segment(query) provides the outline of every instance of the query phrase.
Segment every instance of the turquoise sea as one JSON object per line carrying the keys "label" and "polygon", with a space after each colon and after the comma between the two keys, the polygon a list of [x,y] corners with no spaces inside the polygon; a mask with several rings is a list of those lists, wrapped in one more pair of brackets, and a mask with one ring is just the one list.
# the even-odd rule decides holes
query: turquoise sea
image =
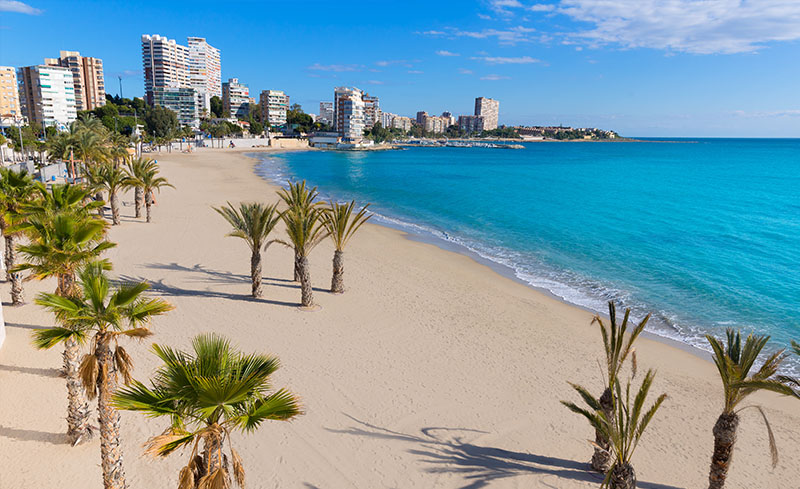
{"label": "turquoise sea", "polygon": [[727,326],[772,335],[771,348],[787,347],[791,338],[800,341],[800,139],[689,139],[685,140],[606,143],[529,143],[521,150],[470,148],[421,148],[376,152],[303,152],[261,157],[260,175],[283,184],[288,179],[306,179],[328,198],[369,202],[382,221],[418,234],[463,246],[500,267],[508,267],[517,278],[575,304],[604,313],[609,298],[633,309],[637,317],[652,311],[651,332],[705,348],[704,333],[721,334]]}

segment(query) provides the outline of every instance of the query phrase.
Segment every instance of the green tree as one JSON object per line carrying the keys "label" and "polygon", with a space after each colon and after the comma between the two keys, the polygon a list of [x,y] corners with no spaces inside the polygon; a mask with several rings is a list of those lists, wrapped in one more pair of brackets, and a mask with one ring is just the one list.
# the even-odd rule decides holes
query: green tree
{"label": "green tree", "polygon": [[144,175],[154,167],[156,163],[153,159],[140,157],[126,159],[126,163],[129,175],[129,183],[134,189],[135,218],[140,218],[142,207],[144,204],[144,184],[142,179]]}
{"label": "green tree", "polygon": [[281,217],[285,224],[289,241],[276,240],[289,247],[294,247],[301,288],[301,306],[310,307],[314,305],[313,298],[313,292],[308,257],[310,253],[327,235],[322,219],[324,212],[316,206],[305,209],[293,206],[282,213]]}
{"label": "green tree", "polygon": [[[279,190],[278,194],[290,210],[294,210],[303,213],[307,212],[323,204],[317,201],[318,196],[317,187],[310,188],[307,186],[305,180],[301,182],[288,182],[287,187]],[[300,281],[300,267],[299,263],[300,257],[299,251],[295,247],[294,276],[294,281]]]}
{"label": "green tree", "polygon": [[156,191],[160,193],[161,189],[167,187],[176,188],[168,182],[166,178],[160,176],[160,170],[158,165],[154,164],[145,169],[133,184],[141,187],[144,197],[146,212],[146,222],[151,222],[151,207],[154,202],[154,194]]}
{"label": "green tree", "polygon": [[36,187],[30,175],[25,171],[17,172],[7,168],[0,168],[0,226],[5,242],[5,265],[7,273],[7,278],[11,283],[11,296],[13,305],[21,305],[24,301],[24,296],[21,273],[14,271],[17,250],[15,241],[19,236],[19,231],[15,230],[23,218],[20,212],[23,206],[30,202],[36,191]]}
{"label": "green tree", "polygon": [[99,165],[97,169],[98,171],[99,182],[103,189],[108,192],[112,215],[112,225],[120,225],[120,216],[118,192],[132,186],[134,181],[124,167],[113,162],[106,162]]}
{"label": "green tree", "polygon": [[154,106],[145,112],[144,120],[145,130],[151,135],[157,138],[164,138],[172,134],[173,130],[179,127],[177,116],[174,112],[166,108],[159,106]]}
{"label": "green tree", "polygon": [[247,243],[251,251],[251,279],[252,283],[251,292],[252,297],[257,298],[262,296],[262,257],[261,250],[269,245],[268,238],[280,218],[277,210],[277,204],[269,205],[258,203],[240,203],[238,209],[228,202],[226,207],[214,208],[233,228],[226,236],[241,238]]}
{"label": "green tree", "polygon": [[[147,444],[147,453],[165,457],[183,447],[191,447],[188,464],[180,470],[178,487],[182,489],[230,487],[232,477],[240,488],[245,485],[245,473],[242,459],[232,445],[231,433],[236,430],[248,433],[255,431],[266,420],[288,421],[302,414],[298,399],[284,388],[273,392],[270,376],[280,367],[277,357],[255,354],[244,354],[233,348],[227,340],[215,335],[202,335],[194,338],[191,352],[177,351],[165,346],[154,344],[152,350],[163,362],[151,381],[150,388],[136,381],[118,391],[115,401],[119,409],[139,411],[151,417],[168,417],[170,425],[163,434],[152,437]],[[223,455],[226,444],[230,456]]]}
{"label": "green tree", "polygon": [[90,399],[97,397],[101,442],[101,462],[105,489],[126,489],[126,485],[120,437],[120,415],[112,400],[118,385],[118,374],[122,375],[125,384],[131,381],[132,360],[124,348],[118,344],[121,337],[142,338],[152,334],[148,327],[151,319],[172,309],[171,305],[160,299],[147,299],[141,295],[149,288],[146,283],[123,285],[112,290],[111,285],[100,264],[89,264],[80,273],[80,295],[65,297],[54,294],[42,293],[37,296],[36,302],[54,314],[60,326],[35,331],[35,345],[41,348],[49,348],[70,338],[74,338],[85,341],[91,337],[90,352],[83,357],[80,368],[81,379]]}
{"label": "green tree", "polygon": [[368,203],[354,214],[355,206],[355,201],[343,204],[335,203],[331,200],[330,205],[323,216],[323,224],[334,245],[333,269],[331,287],[331,293],[343,293],[345,289],[343,280],[344,268],[344,248],[351,237],[372,216],[367,214]]}

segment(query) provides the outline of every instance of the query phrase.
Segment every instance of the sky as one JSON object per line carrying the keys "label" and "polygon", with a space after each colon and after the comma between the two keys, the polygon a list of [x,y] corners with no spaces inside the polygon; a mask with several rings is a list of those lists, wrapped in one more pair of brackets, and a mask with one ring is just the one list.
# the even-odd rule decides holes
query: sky
{"label": "sky", "polygon": [[0,66],[35,65],[65,49],[104,59],[107,93],[118,94],[121,75],[123,96],[143,96],[141,34],[161,34],[186,45],[186,36],[201,36],[221,51],[223,81],[233,76],[249,86],[252,95],[266,89],[283,90],[308,113],[317,113],[319,102],[333,99],[334,86],[356,86],[380,98],[382,110],[410,116],[421,110],[431,113],[472,114],[475,96],[499,99],[501,125],[566,125],[612,129],[627,137],[800,137],[800,0],[599,0],[359,1],[337,2],[316,0],[292,1],[90,1],[0,0]]}

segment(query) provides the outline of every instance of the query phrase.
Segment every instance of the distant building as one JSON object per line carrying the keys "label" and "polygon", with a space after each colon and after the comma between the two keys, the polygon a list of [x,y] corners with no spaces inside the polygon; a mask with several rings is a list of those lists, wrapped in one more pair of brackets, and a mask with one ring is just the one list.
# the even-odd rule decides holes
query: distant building
{"label": "distant building", "polygon": [[238,78],[230,78],[228,81],[222,84],[222,92],[223,110],[227,112],[232,118],[240,117],[244,118],[248,116],[250,99],[249,94],[249,89],[247,85],[239,83]]}
{"label": "distant building", "polygon": [[465,115],[461,115],[458,119],[458,126],[460,130],[466,133],[475,133],[480,132],[484,130],[484,120],[482,116]]}
{"label": "distant building", "polygon": [[426,115],[423,119],[422,125],[425,131],[429,133],[439,134],[444,133],[447,128],[450,122],[449,118],[433,116]]}
{"label": "distant building", "polygon": [[340,135],[344,143],[348,143],[360,141],[363,137],[365,127],[364,116],[364,102],[362,98],[362,91],[354,87],[336,87],[334,95],[334,128]]}
{"label": "distant building", "polygon": [[68,68],[42,65],[17,68],[17,75],[20,106],[22,115],[28,118],[30,124],[36,126],[53,126],[60,130],[66,129],[69,124],[77,119],[73,74]]}
{"label": "distant building", "polygon": [[324,101],[319,103],[319,112],[318,121],[332,126],[334,121],[334,104],[335,103],[331,102]]}
{"label": "distant building", "polygon": [[284,126],[287,122],[287,112],[289,108],[289,96],[282,91],[274,90],[263,90],[260,95],[260,104],[262,116],[262,121],[273,127]]}
{"label": "distant building", "polygon": [[13,67],[0,66],[0,118],[20,119],[22,115],[19,100],[19,90],[17,82],[16,71]]}
{"label": "distant building", "polygon": [[442,113],[441,117],[446,118],[448,121],[448,127],[457,124],[457,120],[456,117],[450,112],[446,111]]}
{"label": "distant building", "polygon": [[487,131],[495,129],[498,127],[499,110],[499,101],[490,98],[482,97],[475,98],[475,109],[474,114],[483,118],[483,130]]}
{"label": "distant building", "polygon": [[189,76],[188,63],[189,51],[188,47],[179,44],[174,40],[158,35],[142,35],[141,39],[146,101],[149,105],[154,105],[154,89],[159,88],[189,88]]}
{"label": "distant building", "polygon": [[396,116],[392,118],[391,128],[398,128],[403,130],[407,132],[411,130],[413,122],[414,122],[411,118],[407,117],[400,116]]}
{"label": "distant building", "polygon": [[176,113],[180,126],[188,126],[194,129],[200,128],[200,121],[201,109],[196,91],[192,88],[180,87],[156,87],[153,92],[154,106],[160,106],[168,109]]}
{"label": "distant building", "polygon": [[379,98],[365,93],[362,97],[364,104],[364,123],[365,129],[370,129],[378,122],[380,122],[380,118],[381,110],[379,104]]}
{"label": "distant building", "polygon": [[206,39],[201,37],[188,37],[188,60],[189,87],[195,89],[201,109],[208,115],[210,114],[210,99],[215,96],[222,97],[220,51],[207,43]]}
{"label": "distant building", "polygon": [[383,128],[388,128],[392,127],[392,122],[395,117],[397,117],[397,114],[395,114],[388,112],[381,112],[381,117],[380,121]]}
{"label": "distant building", "polygon": [[419,111],[416,115],[416,123],[420,125],[424,125],[424,118],[428,115],[427,112],[423,111]]}
{"label": "distant building", "polygon": [[106,104],[103,65],[102,59],[82,56],[76,51],[60,51],[60,58],[45,58],[45,65],[52,66],[61,66],[69,69],[73,75],[73,84],[75,92],[76,111],[91,110]]}

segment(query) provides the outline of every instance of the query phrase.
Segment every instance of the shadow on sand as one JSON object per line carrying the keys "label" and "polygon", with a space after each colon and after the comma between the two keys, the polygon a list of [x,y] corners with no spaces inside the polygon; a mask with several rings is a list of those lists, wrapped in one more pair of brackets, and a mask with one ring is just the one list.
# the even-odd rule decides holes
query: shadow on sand
{"label": "shadow on sand", "polygon": [[62,377],[60,370],[53,368],[43,368],[16,366],[4,365],[0,364],[0,371],[16,372],[25,374],[56,378]]}
{"label": "shadow on sand", "polygon": [[65,433],[55,433],[32,430],[20,429],[12,428],[0,425],[0,437],[8,438],[23,441],[45,442],[57,445],[67,444],[68,441]]}
{"label": "shadow on sand", "polygon": [[[408,442],[415,446],[407,451],[419,457],[421,462],[427,465],[426,472],[437,474],[461,474],[466,481],[461,489],[476,489],[485,487],[497,480],[533,474],[551,475],[559,478],[600,484],[604,478],[591,470],[588,463],[535,454],[512,451],[465,442],[458,434],[467,432],[486,433],[481,431],[461,428],[429,427],[421,429],[419,435],[402,433],[372,425],[349,416],[357,425],[349,429],[341,430],[327,429],[332,432],[359,436],[363,436]],[[674,486],[639,481],[636,486],[643,489],[681,489]]]}

